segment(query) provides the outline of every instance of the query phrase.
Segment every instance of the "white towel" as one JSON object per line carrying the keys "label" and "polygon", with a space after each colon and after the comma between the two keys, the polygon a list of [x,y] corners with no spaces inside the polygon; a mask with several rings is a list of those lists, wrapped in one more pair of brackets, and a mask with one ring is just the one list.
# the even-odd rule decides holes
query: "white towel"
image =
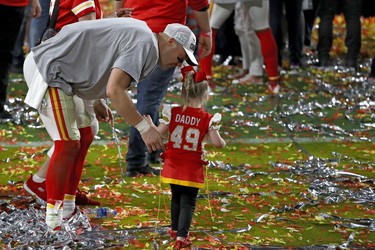
{"label": "white towel", "polygon": [[26,82],[29,88],[25,99],[24,102],[30,106],[38,110],[41,104],[46,92],[48,88],[47,84],[43,79],[39,71],[36,66],[36,64],[33,58],[33,54],[31,51],[28,56],[26,58],[24,64],[24,74]]}

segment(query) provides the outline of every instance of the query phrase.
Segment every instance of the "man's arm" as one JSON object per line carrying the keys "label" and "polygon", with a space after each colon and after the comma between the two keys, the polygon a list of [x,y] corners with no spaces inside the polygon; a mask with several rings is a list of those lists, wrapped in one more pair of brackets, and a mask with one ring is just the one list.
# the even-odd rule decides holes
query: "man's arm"
{"label": "man's arm", "polygon": [[209,15],[208,10],[199,11],[195,10],[193,10],[194,15],[198,25],[201,31],[199,39],[198,52],[199,50],[200,59],[201,59],[207,56],[211,53],[212,45],[212,38],[211,29],[209,21]]}
{"label": "man's arm", "polygon": [[124,2],[125,4],[124,0],[114,0],[114,11],[118,11],[116,10],[123,8],[124,6]]}
{"label": "man's arm", "polygon": [[118,114],[124,118],[127,123],[137,128],[149,151],[164,150],[164,146],[162,138],[159,132],[154,128],[148,125],[147,121],[145,120],[137,110],[128,93],[127,90],[131,83],[132,79],[127,73],[119,69],[115,68],[111,71],[106,90],[107,95],[111,101],[112,106],[117,110]]}
{"label": "man's arm", "polygon": [[31,13],[30,13],[33,18],[37,18],[40,17],[42,11],[39,0],[31,0]]}

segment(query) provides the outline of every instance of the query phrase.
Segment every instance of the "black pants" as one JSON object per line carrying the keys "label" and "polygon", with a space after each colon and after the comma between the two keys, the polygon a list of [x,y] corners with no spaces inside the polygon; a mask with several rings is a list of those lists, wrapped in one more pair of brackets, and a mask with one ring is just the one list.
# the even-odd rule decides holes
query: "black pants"
{"label": "black pants", "polygon": [[298,65],[301,63],[303,44],[301,33],[302,33],[301,19],[302,11],[302,0],[269,0],[270,8],[270,26],[278,47],[278,62],[280,67],[282,63],[282,51],[284,47],[283,40],[282,24],[283,16],[283,5],[285,8],[285,14],[287,23],[288,41],[289,48],[288,49],[288,56],[291,64]]}
{"label": "black pants", "polygon": [[170,184],[171,189],[172,193],[171,208],[172,230],[177,231],[177,236],[183,237],[187,237],[192,220],[195,211],[196,201],[199,189],[197,188],[183,186],[172,184]]}
{"label": "black pants", "polygon": [[[357,0],[320,0],[318,8],[318,14],[321,20],[319,26],[318,35],[319,39],[317,47],[318,52],[318,56],[321,61],[325,61],[329,60],[329,53],[331,49],[333,37],[332,32],[332,22],[337,11],[340,6],[341,7],[345,18],[346,24],[346,33],[345,44],[347,48],[346,61],[347,66],[354,66],[357,62],[358,56],[360,51],[361,43],[361,24],[360,20],[361,12],[361,1]],[[339,3],[343,5],[339,6]]]}
{"label": "black pants", "polygon": [[2,112],[4,108],[6,101],[8,82],[8,72],[10,67],[12,63],[12,55],[15,43],[19,32],[23,17],[24,13],[24,7],[17,7],[2,5],[0,3],[0,112]]}

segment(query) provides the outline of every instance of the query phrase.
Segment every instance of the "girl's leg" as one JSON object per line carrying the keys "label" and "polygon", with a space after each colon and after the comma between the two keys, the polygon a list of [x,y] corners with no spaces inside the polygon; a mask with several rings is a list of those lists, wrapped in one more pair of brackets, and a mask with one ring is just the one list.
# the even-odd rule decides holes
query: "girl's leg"
{"label": "girl's leg", "polygon": [[181,186],[180,185],[181,199],[180,214],[178,222],[177,238],[178,240],[179,238],[178,237],[187,238],[188,234],[194,213],[196,204],[196,200],[198,193],[199,189],[197,188]]}
{"label": "girl's leg", "polygon": [[174,232],[178,231],[180,213],[181,205],[181,195],[179,186],[174,184],[170,184],[172,194],[171,205],[171,227]]}

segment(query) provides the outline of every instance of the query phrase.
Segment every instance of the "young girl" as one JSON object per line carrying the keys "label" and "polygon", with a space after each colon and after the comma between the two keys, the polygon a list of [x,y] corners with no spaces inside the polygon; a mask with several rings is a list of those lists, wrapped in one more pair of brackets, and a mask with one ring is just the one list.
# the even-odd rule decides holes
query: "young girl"
{"label": "young girl", "polygon": [[[169,136],[165,151],[162,156],[164,160],[164,166],[161,175],[162,182],[170,184],[172,194],[171,207],[171,213],[172,227],[169,232],[172,237],[177,239],[173,248],[180,249],[191,245],[188,235],[196,204],[196,200],[199,188],[204,187],[204,171],[203,166],[208,163],[202,159],[202,142],[206,135],[208,136],[214,146],[222,149],[226,144],[219,134],[219,123],[221,119],[221,115],[217,113],[213,116],[204,110],[203,107],[208,98],[208,83],[204,72],[195,72],[193,67],[188,66],[181,69],[183,77],[183,83],[181,96],[182,106],[172,108],[169,106],[164,107],[162,112],[163,116],[158,127],[159,132],[163,135],[169,132]],[[148,121],[152,123],[149,116]]]}

